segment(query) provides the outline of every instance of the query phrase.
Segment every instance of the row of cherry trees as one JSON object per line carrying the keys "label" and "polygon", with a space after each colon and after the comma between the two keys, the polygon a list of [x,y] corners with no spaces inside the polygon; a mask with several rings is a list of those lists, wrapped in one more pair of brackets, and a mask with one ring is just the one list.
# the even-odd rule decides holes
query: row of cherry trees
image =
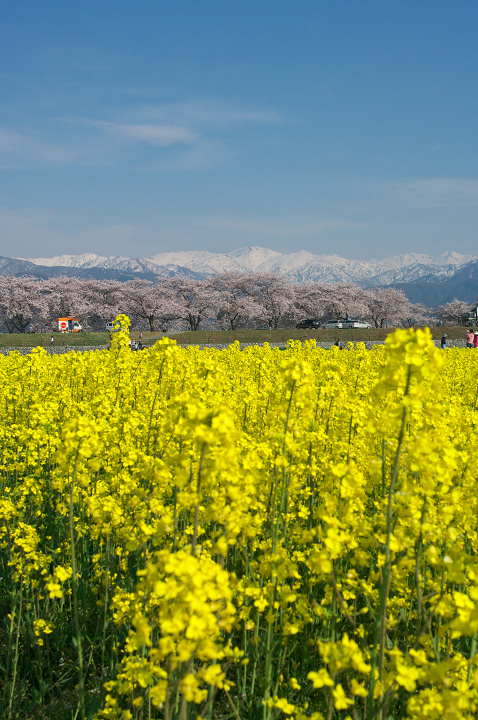
{"label": "row of cherry trees", "polygon": [[[130,316],[135,327],[154,331],[180,327],[196,330],[200,327],[214,327],[233,330],[248,327],[290,327],[305,317],[322,319],[344,317],[357,317],[368,320],[376,327],[425,322],[430,312],[421,305],[411,303],[400,290],[385,288],[364,289],[352,283],[314,283],[292,284],[276,274],[239,274],[225,273],[206,280],[174,278],[152,282],[140,279],[126,282],[57,277],[43,280],[27,277],[0,276],[0,320],[10,332],[24,332],[31,326],[48,330],[56,328],[56,318],[68,316],[78,318],[85,327],[103,330],[106,322],[122,312]],[[439,309],[444,320],[455,321],[470,308],[468,304],[454,301]]]}

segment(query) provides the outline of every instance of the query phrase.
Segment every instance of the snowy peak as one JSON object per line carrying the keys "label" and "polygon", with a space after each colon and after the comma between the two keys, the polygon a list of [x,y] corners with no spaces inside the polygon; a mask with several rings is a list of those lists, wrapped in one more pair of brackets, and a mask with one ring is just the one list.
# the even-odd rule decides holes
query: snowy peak
{"label": "snowy peak", "polygon": [[253,272],[258,270],[260,267],[276,258],[283,257],[282,253],[265,248],[254,246],[248,246],[250,247],[241,248],[228,253],[228,256],[244,268]]}
{"label": "snowy peak", "polygon": [[43,257],[39,258],[28,258],[27,261],[37,265],[48,267],[52,267],[56,266],[63,267],[76,267],[80,268],[85,267],[98,267],[103,262],[107,261],[109,258],[90,253],[84,253],[86,254],[74,255],[63,255],[47,258]]}
{"label": "snowy peak", "polygon": [[175,266],[186,267],[195,271],[208,275],[212,275],[227,271],[238,272],[243,271],[243,267],[233,259],[227,255],[217,254],[206,251],[180,251],[172,252],[160,253],[146,259],[157,266]]}
{"label": "snowy peak", "polygon": [[469,255],[464,255],[457,253],[453,251],[448,251],[443,253],[434,260],[435,264],[440,265],[452,265],[458,267],[473,261],[476,259],[475,256]]}
{"label": "snowy peak", "polygon": [[289,253],[282,253],[266,248],[248,246],[225,254],[206,251],[190,251],[162,252],[146,258],[116,257],[106,257],[90,253],[78,255],[63,255],[50,258],[30,258],[27,262],[45,268],[62,268],[103,271],[109,273],[109,277],[129,275],[155,277],[168,277],[186,275],[197,277],[210,277],[223,272],[270,272],[279,274],[293,282],[352,282],[364,285],[383,285],[400,282],[411,282],[425,276],[439,278],[450,277],[462,267],[476,260],[478,256],[464,255],[449,250],[436,257],[418,253],[409,253],[378,260],[351,260],[335,255],[317,255],[305,250]]}

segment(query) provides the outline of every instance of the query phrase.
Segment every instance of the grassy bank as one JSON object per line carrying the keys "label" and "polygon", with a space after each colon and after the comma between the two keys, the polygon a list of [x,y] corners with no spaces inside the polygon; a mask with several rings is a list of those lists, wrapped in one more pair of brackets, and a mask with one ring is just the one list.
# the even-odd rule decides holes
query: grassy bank
{"label": "grassy bank", "polygon": [[[341,342],[356,341],[383,341],[393,329],[389,328],[372,329],[314,330],[280,329],[276,330],[254,330],[220,331],[211,330],[189,331],[178,333],[142,332],[142,340],[145,345],[153,344],[157,339],[167,336],[173,338],[180,344],[230,344],[237,340],[241,343],[285,343],[290,339],[303,341],[314,338],[318,342],[334,342],[338,337]],[[83,332],[71,334],[47,333],[0,334],[0,347],[21,347],[50,346],[52,335],[54,340],[54,346],[96,346],[108,344],[110,339],[109,332]],[[442,328],[431,328],[434,338],[439,339],[444,331],[451,340],[464,339],[465,328],[457,326]],[[135,340],[139,340],[139,331],[133,331],[130,336]]]}
{"label": "grassy bank", "polygon": [[[237,340],[241,343],[254,343],[275,342],[285,343],[290,339],[303,341],[314,338],[317,342],[333,342],[338,338],[341,342],[356,341],[383,341],[393,329],[389,328],[372,329],[312,330],[282,329],[272,330],[208,331],[190,331],[171,335],[179,344],[229,344]],[[433,337],[439,340],[444,331],[451,340],[464,338],[465,329],[461,327],[448,327],[444,328],[432,328]]]}
{"label": "grassy bank", "polygon": [[[67,334],[62,334],[56,333],[50,333],[0,334],[0,347],[34,347],[39,346],[46,347],[51,345],[51,339],[53,336],[53,345],[57,347],[64,346],[96,346],[108,344],[110,340],[110,334],[107,332],[86,332]],[[143,332],[143,342],[146,343],[153,341],[161,337],[161,333]],[[139,338],[139,332],[132,332],[131,337],[137,341]]]}

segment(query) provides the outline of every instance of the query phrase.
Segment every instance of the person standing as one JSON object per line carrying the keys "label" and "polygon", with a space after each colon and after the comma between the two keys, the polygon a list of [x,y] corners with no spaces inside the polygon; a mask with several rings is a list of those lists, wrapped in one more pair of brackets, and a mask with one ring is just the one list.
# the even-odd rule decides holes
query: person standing
{"label": "person standing", "polygon": [[474,337],[473,346],[474,348],[478,348],[478,331],[475,331],[474,333]]}
{"label": "person standing", "polygon": [[447,347],[447,335],[448,334],[444,333],[441,339],[441,349],[446,349]]}
{"label": "person standing", "polygon": [[51,336],[51,341],[50,343],[52,347],[54,344],[54,336]]}
{"label": "person standing", "polygon": [[471,328],[467,330],[465,337],[466,347],[471,349],[474,345],[474,333],[472,328]]}

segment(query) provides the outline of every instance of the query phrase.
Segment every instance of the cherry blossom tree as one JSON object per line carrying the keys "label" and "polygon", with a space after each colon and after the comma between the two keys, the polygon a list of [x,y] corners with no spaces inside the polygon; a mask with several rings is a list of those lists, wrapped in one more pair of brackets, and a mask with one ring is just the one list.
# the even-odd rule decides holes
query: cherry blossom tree
{"label": "cherry blossom tree", "polygon": [[412,327],[416,325],[423,325],[427,324],[430,320],[430,310],[420,303],[410,303],[409,310],[409,314],[404,316],[400,318],[401,324],[406,327]]}
{"label": "cherry blossom tree", "polygon": [[248,292],[250,285],[250,274],[223,273],[214,277],[211,283],[211,286],[217,296],[217,302],[215,316],[219,324],[227,329],[234,330],[241,326],[245,326],[248,320],[258,315],[260,311],[259,307],[253,295]]}
{"label": "cherry blossom tree", "polygon": [[[392,324],[412,324],[424,322],[427,318],[427,310],[422,305],[411,303],[400,289],[379,287],[366,290],[352,283],[310,283],[293,285],[279,275],[268,273],[250,273],[242,274],[224,273],[211,279],[201,280],[179,277],[153,282],[140,279],[128,282],[108,280],[87,280],[62,276],[43,280],[30,277],[0,277],[0,315],[10,332],[24,332],[31,322],[48,321],[53,325],[58,317],[76,317],[85,325],[100,327],[120,313],[128,313],[136,324],[145,325],[151,330],[166,330],[173,321],[182,320],[195,331],[206,322],[216,322],[222,327],[233,329],[247,325],[267,324],[269,328],[287,327],[304,315],[321,319],[358,317],[371,320],[377,328]],[[457,321],[470,309],[468,304],[455,300],[439,308],[440,316],[450,321]]]}
{"label": "cherry blossom tree", "polygon": [[215,312],[213,309],[216,305],[218,301],[218,292],[214,287],[211,280],[206,280],[202,281],[188,278],[176,278],[171,283],[174,293],[173,301],[179,307],[180,313],[180,317],[187,322],[191,330],[197,331],[201,323]]}
{"label": "cherry blossom tree", "polygon": [[315,283],[303,283],[295,286],[295,299],[294,304],[299,314],[304,314],[308,317],[318,319],[324,319],[328,313],[327,294],[333,292],[332,286]]}
{"label": "cherry blossom tree", "polygon": [[11,276],[0,276],[0,315],[9,333],[25,333],[31,322],[46,317],[48,310],[45,298],[41,291],[42,282],[30,276],[15,277]]}
{"label": "cherry blossom tree", "polygon": [[471,308],[470,304],[455,298],[451,301],[442,305],[437,308],[437,314],[443,321],[458,324],[461,322],[462,316],[467,315],[471,312]]}
{"label": "cherry blossom tree", "polygon": [[245,276],[244,281],[244,290],[254,301],[257,311],[256,319],[266,323],[270,329],[277,329],[280,324],[290,324],[295,316],[294,302],[295,298],[294,286],[282,277],[271,273],[258,273]]}
{"label": "cherry blossom tree", "polygon": [[364,301],[364,289],[353,283],[348,283],[344,282],[335,284],[318,284],[322,293],[324,306],[328,317],[332,319],[356,317],[362,318],[366,316],[367,311],[367,307]]}
{"label": "cherry blossom tree", "polygon": [[363,299],[367,309],[367,316],[373,323],[375,327],[386,327],[389,325],[394,325],[403,324],[406,318],[419,317],[423,316],[423,308],[410,302],[402,290],[386,287],[376,287],[364,291]]}
{"label": "cherry blossom tree", "polygon": [[118,315],[124,313],[124,300],[122,294],[124,283],[114,280],[95,280],[85,280],[85,290],[88,294],[88,298],[90,306],[90,312],[88,320],[89,325],[99,329],[105,329],[105,323],[112,320]]}
{"label": "cherry blossom tree", "polygon": [[78,319],[84,327],[87,325],[89,316],[92,312],[92,305],[90,300],[87,282],[75,277],[57,276],[41,282],[41,292],[47,307],[47,319],[54,328],[57,318],[62,317],[73,317]]}
{"label": "cherry blossom tree", "polygon": [[159,330],[166,331],[169,323],[181,317],[181,308],[175,298],[175,287],[172,281],[166,280],[156,283],[146,280],[139,279],[124,283],[121,292],[124,303],[124,311],[135,321],[141,325],[147,325],[151,331]]}

